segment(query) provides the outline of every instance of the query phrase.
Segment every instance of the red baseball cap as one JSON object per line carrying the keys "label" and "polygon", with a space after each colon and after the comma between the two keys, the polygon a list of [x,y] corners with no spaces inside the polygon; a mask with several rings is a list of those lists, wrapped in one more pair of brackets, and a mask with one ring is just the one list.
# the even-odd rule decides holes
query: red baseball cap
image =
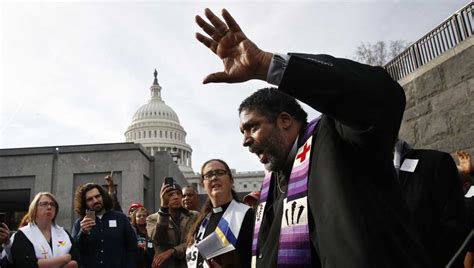
{"label": "red baseball cap", "polygon": [[248,194],[243,198],[243,202],[247,202],[245,201],[248,200],[250,198],[252,198],[256,200],[257,201],[259,201],[260,195],[260,191],[255,191],[253,192],[252,192]]}
{"label": "red baseball cap", "polygon": [[140,203],[132,203],[129,208],[128,211],[129,215],[131,213],[129,212],[133,209],[137,209],[142,207],[144,206]]}

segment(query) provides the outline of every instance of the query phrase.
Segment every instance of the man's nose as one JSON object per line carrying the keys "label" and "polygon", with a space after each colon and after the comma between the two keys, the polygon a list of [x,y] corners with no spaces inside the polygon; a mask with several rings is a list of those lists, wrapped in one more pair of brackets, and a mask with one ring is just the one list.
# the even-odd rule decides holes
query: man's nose
{"label": "man's nose", "polygon": [[252,140],[251,136],[245,133],[243,135],[243,146],[246,147],[250,146],[252,144]]}

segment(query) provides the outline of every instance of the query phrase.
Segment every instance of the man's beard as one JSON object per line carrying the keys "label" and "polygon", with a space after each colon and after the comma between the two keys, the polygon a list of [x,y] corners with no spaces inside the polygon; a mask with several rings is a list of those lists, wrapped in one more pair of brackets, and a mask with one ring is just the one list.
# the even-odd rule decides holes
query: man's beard
{"label": "man's beard", "polygon": [[287,153],[284,148],[287,147],[287,141],[282,135],[280,131],[276,131],[270,135],[267,140],[260,144],[255,144],[251,146],[250,151],[253,152],[263,151],[267,158],[267,163],[264,164],[265,169],[269,171],[278,171],[283,169],[286,162],[287,157]]}
{"label": "man's beard", "polygon": [[[103,205],[102,203],[97,203],[93,205],[93,211],[94,209],[97,213],[98,212],[102,211],[104,206]],[[98,205],[100,206],[97,206]]]}

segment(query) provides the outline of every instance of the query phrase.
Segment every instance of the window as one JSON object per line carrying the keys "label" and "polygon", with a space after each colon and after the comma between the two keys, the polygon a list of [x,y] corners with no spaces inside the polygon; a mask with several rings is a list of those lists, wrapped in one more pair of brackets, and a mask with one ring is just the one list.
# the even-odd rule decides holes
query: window
{"label": "window", "polygon": [[162,138],[163,137],[162,132],[162,130],[160,130],[160,138]]}
{"label": "window", "polygon": [[157,136],[157,132],[158,131],[154,130],[154,135],[155,139]]}
{"label": "window", "polygon": [[141,139],[141,132],[138,132],[139,135],[138,136],[139,139]]}

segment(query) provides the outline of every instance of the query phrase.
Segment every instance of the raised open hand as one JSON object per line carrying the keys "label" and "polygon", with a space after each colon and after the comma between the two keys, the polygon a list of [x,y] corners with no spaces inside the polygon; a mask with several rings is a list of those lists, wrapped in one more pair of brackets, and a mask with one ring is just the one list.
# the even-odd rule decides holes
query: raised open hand
{"label": "raised open hand", "polygon": [[205,15],[211,24],[207,22],[199,16],[196,16],[196,22],[208,36],[196,32],[196,39],[206,46],[223,60],[224,71],[209,74],[204,79],[203,83],[221,82],[234,83],[243,82],[254,79],[266,80],[268,69],[273,55],[260,49],[246,37],[234,19],[226,9],[222,9],[222,16],[225,21],[225,23],[215,15],[208,7],[205,11]]}

